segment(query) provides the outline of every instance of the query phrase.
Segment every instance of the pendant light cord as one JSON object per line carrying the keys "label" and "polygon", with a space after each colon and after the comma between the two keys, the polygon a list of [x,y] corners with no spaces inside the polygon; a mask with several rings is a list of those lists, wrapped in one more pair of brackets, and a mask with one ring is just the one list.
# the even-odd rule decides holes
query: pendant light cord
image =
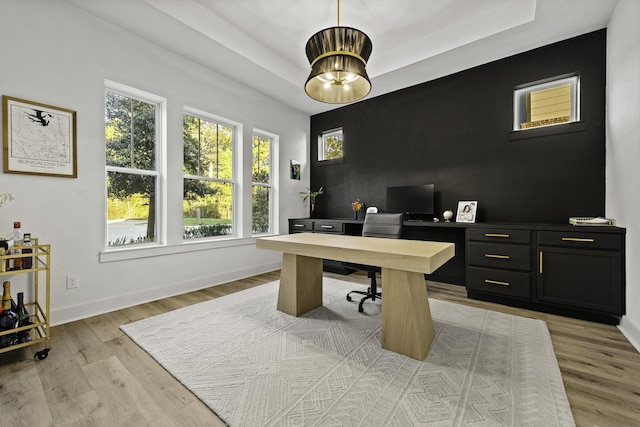
{"label": "pendant light cord", "polygon": [[337,10],[337,16],[338,28],[340,25],[340,0],[337,0],[338,7]]}

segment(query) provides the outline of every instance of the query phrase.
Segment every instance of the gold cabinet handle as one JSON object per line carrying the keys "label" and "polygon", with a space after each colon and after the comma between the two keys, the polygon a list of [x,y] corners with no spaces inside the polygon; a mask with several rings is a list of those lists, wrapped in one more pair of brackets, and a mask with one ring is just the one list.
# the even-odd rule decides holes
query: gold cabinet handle
{"label": "gold cabinet handle", "polygon": [[584,242],[591,242],[591,243],[595,242],[595,239],[591,238],[576,238],[568,237],[564,237],[560,239],[563,241]]}
{"label": "gold cabinet handle", "polygon": [[488,284],[494,284],[504,286],[510,286],[510,283],[506,282],[498,281],[487,279],[485,279],[484,282]]}
{"label": "gold cabinet handle", "polygon": [[485,237],[494,237],[505,238],[509,238],[510,236],[509,234],[495,233],[485,233]]}
{"label": "gold cabinet handle", "polygon": [[510,256],[506,255],[488,254],[483,255],[487,258],[505,259],[510,259]]}
{"label": "gold cabinet handle", "polygon": [[304,228],[306,226],[303,224],[294,224],[294,227],[300,228]]}
{"label": "gold cabinet handle", "polygon": [[539,271],[542,275],[543,271],[543,253],[541,250],[539,253]]}

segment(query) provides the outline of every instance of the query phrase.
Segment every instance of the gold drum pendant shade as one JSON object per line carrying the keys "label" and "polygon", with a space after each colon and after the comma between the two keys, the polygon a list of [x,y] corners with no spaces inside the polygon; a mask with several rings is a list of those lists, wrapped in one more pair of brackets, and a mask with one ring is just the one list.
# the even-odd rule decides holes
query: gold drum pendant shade
{"label": "gold drum pendant shade", "polygon": [[306,44],[306,54],[312,69],[305,85],[305,91],[312,98],[321,102],[336,104],[348,103],[356,101],[366,96],[371,91],[371,84],[366,71],[366,64],[372,52],[372,43],[368,36],[355,28],[338,26],[324,29],[313,35]]}

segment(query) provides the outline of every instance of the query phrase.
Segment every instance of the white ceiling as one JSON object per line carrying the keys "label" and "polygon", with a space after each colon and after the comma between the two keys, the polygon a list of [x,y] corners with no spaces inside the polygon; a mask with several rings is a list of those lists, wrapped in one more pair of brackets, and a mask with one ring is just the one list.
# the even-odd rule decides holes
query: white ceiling
{"label": "white ceiling", "polygon": [[[606,27],[619,0],[340,0],[340,25],[354,27],[366,33],[372,40],[373,51],[367,67],[373,88],[368,98],[413,85],[551,43]],[[247,86],[252,87],[310,115],[337,107],[317,102],[308,97],[302,88],[310,70],[304,50],[306,42],[315,32],[338,24],[338,0],[65,0],[106,20],[181,54]]]}

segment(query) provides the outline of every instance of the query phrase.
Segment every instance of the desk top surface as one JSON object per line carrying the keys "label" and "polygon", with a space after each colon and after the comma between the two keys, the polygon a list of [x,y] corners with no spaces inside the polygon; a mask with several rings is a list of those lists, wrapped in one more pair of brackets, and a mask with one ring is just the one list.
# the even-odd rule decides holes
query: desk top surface
{"label": "desk top surface", "polygon": [[454,256],[456,247],[453,243],[354,236],[316,233],[297,233],[293,234],[259,238],[255,241],[258,248],[276,250],[281,252],[304,256],[378,266],[386,268],[430,274]]}

